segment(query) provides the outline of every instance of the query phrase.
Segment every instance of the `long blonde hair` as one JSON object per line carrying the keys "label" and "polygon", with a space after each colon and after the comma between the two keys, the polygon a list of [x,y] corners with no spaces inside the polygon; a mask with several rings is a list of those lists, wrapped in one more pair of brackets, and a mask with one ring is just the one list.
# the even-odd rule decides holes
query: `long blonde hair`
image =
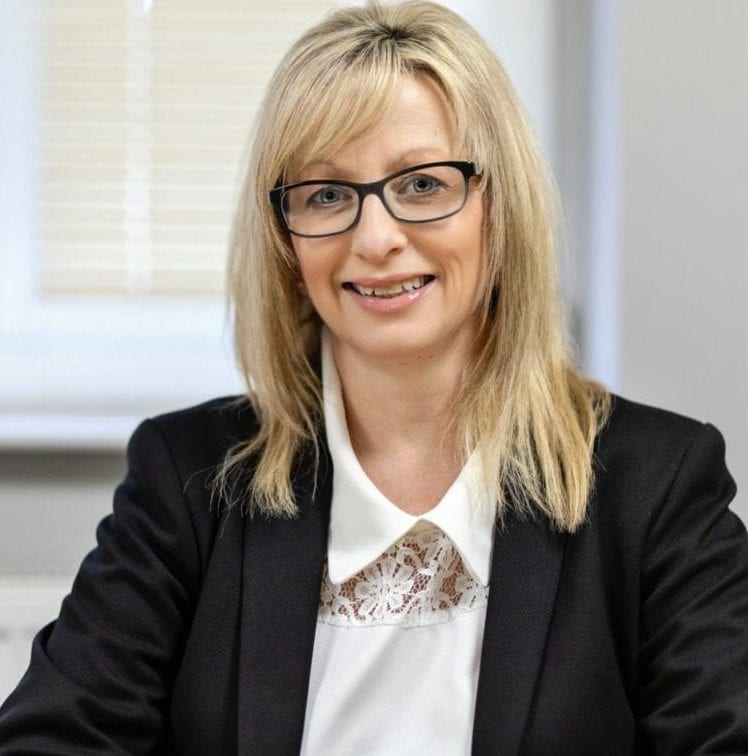
{"label": "long blonde hair", "polygon": [[463,153],[481,166],[487,253],[486,286],[480,310],[481,338],[472,364],[467,369],[451,429],[464,457],[478,449],[487,486],[495,495],[499,518],[509,505],[528,511],[542,511],[559,529],[574,530],[583,522],[592,481],[592,443],[607,415],[610,399],[601,387],[577,374],[570,362],[556,282],[555,237],[555,197],[523,110],[500,63],[474,29],[456,14],[433,2],[415,0],[388,6],[375,4],[338,10],[303,35],[287,53],[272,78],[256,124],[253,145],[234,224],[229,272],[238,359],[259,424],[259,431],[228,453],[217,475],[218,489],[254,512],[291,517],[297,511],[291,484],[291,466],[306,444],[317,452],[322,403],[318,369],[320,321],[299,289],[300,274],[292,248],[267,199],[267,192],[298,166],[326,157],[370,128],[385,109],[396,81],[405,74],[430,77],[441,89],[452,110]]}

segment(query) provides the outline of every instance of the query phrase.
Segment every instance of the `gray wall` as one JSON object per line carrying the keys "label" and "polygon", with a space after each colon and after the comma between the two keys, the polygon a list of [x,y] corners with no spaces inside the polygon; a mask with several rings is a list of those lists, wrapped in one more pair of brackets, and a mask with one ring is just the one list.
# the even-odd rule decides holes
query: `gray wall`
{"label": "gray wall", "polygon": [[0,574],[73,574],[83,555],[95,545],[95,528],[98,520],[110,510],[114,484],[124,476],[125,464],[122,452],[13,452],[2,450],[0,454],[0,549]]}
{"label": "gray wall", "polygon": [[745,396],[748,385],[748,3],[738,0],[705,3],[698,0],[566,0],[558,19],[559,67],[563,84],[557,91],[558,129],[562,146],[557,171],[566,211],[569,244],[564,281],[571,301],[582,361],[588,372],[630,398],[668,408],[716,424],[726,437],[728,463],[741,488],[733,508],[748,521],[748,403]]}
{"label": "gray wall", "polygon": [[628,0],[620,4],[623,58],[621,223],[619,388],[626,394],[713,422],[724,432],[728,443],[728,462],[742,488],[736,507],[748,521],[748,215],[748,4],[743,0],[704,2],[700,0]]}

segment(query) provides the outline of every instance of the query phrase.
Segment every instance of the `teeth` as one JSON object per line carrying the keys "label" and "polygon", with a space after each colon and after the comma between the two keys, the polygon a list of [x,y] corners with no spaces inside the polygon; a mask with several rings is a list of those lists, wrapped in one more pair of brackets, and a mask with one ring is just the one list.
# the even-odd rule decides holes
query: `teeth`
{"label": "teeth", "polygon": [[351,283],[352,287],[360,294],[366,296],[372,296],[386,298],[391,298],[420,288],[425,285],[427,280],[425,276],[419,276],[407,281],[385,287],[366,287]]}

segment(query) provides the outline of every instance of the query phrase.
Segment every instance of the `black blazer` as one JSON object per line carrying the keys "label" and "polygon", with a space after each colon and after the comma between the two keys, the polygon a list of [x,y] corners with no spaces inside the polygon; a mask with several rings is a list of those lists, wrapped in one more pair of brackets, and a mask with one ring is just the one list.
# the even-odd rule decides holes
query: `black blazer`
{"label": "black blazer", "polygon": [[[57,620],[38,633],[27,673],[0,712],[0,754],[178,753],[182,755],[297,753],[301,739],[322,569],[325,556],[332,475],[328,458],[315,481],[312,458],[301,455],[293,478],[302,514],[295,520],[249,518],[211,503],[208,481],[228,446],[251,433],[255,422],[249,408],[215,402],[143,423],[128,447],[129,473],[115,494],[114,511],[97,529],[98,547],[87,556]],[[744,527],[727,508],[736,488],[724,465],[722,437],[711,426],[618,399],[610,422],[597,442],[597,476],[587,524],[575,535],[557,534],[542,520],[521,520],[512,514],[496,537],[473,734],[475,754],[748,754],[748,544]]]}

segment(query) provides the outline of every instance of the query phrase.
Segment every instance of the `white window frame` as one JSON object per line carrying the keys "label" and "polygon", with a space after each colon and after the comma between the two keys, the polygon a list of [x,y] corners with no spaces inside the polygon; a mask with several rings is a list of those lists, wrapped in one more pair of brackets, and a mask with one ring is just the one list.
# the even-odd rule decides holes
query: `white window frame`
{"label": "white window frame", "polygon": [[34,167],[39,144],[37,104],[35,100],[37,67],[35,38],[38,31],[39,9],[36,0],[11,0],[0,4],[0,161],[4,168],[0,173],[0,447],[120,448],[140,417],[218,395],[241,392],[241,383],[234,368],[225,305],[222,301],[205,299],[142,299],[41,297],[35,269],[39,244],[39,192]]}

